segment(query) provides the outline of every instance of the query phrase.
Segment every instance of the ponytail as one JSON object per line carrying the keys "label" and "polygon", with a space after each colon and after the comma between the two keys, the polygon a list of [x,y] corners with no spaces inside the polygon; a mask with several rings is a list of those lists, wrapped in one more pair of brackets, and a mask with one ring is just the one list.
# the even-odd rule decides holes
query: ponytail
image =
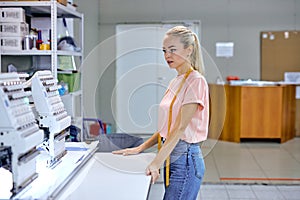
{"label": "ponytail", "polygon": [[197,36],[194,32],[193,34],[194,39],[193,48],[193,52],[192,52],[190,60],[191,64],[195,70],[197,70],[200,74],[204,75],[205,73],[205,71],[203,61],[202,52],[201,47]]}

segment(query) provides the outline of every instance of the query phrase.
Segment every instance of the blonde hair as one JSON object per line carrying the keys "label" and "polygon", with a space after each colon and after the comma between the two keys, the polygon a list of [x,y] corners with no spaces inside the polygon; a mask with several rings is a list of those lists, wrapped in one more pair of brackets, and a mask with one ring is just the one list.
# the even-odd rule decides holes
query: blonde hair
{"label": "blonde hair", "polygon": [[180,41],[184,46],[185,49],[191,45],[193,46],[193,51],[189,58],[190,58],[190,62],[193,68],[203,75],[204,75],[205,71],[202,57],[202,53],[201,48],[197,35],[185,26],[175,26],[166,32],[166,35],[170,35],[172,36],[179,37],[180,39]]}

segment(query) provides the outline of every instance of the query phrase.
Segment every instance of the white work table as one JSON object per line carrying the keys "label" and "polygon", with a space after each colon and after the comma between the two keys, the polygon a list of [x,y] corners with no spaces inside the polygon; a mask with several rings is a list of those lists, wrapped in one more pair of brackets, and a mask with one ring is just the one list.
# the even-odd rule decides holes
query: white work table
{"label": "white work table", "polygon": [[[45,156],[41,155],[37,163],[38,178],[15,196],[14,199],[62,199],[60,200],[70,199],[74,200],[79,199],[86,199],[133,200],[140,200],[147,199],[150,187],[151,177],[145,175],[145,170],[147,166],[153,159],[155,155],[154,153],[145,153],[129,156],[115,155],[111,153],[95,153],[97,142],[91,144],[79,143],[66,143],[67,154],[61,160],[54,168],[47,168],[45,164]],[[0,170],[1,178],[1,185],[6,184],[9,190],[12,183],[11,173],[4,176]],[[0,197],[6,199],[11,196],[4,196],[0,189]]]}
{"label": "white work table", "polygon": [[149,192],[151,177],[145,175],[145,170],[147,166],[154,158],[155,154],[151,153],[146,153],[128,156],[116,155],[109,153],[96,153],[90,160],[70,182],[61,194],[57,199],[70,199],[74,200],[79,199],[99,199],[120,200],[118,199],[127,200],[146,200]]}
{"label": "white work table", "polygon": [[32,182],[19,192],[15,196],[11,197],[12,193],[9,191],[12,187],[12,174],[6,170],[7,171],[0,174],[1,180],[1,184],[5,185],[5,189],[3,186],[0,191],[0,199],[9,199],[10,197],[13,199],[51,199],[55,197],[64,187],[72,178],[86,163],[92,156],[96,150],[98,142],[94,142],[90,144],[83,143],[68,142],[64,145],[66,145],[66,149],[67,153],[52,167],[47,167],[47,161],[49,158],[49,154],[45,151],[42,150],[36,161],[36,165],[38,177],[32,181]]}

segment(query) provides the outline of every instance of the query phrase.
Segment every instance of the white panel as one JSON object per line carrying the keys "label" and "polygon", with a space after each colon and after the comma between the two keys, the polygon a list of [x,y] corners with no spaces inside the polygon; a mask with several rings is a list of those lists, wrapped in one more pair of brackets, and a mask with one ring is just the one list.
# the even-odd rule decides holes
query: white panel
{"label": "white panel", "polygon": [[[162,42],[166,31],[173,26],[178,25],[178,23],[170,23],[168,24],[140,24],[118,25],[116,29],[116,44],[117,48],[116,75],[116,86],[113,94],[113,98],[116,106],[113,110],[113,114],[115,118],[117,128],[117,132],[134,133],[140,134],[149,133],[154,133],[157,128],[158,105],[171,79],[177,75],[176,71],[169,69],[164,59],[162,51]],[[199,23],[195,24],[191,23],[191,28],[198,33],[199,29]]]}
{"label": "white panel", "polygon": [[115,93],[116,95],[116,110],[114,111],[117,128],[117,132],[136,133],[153,133],[155,130],[157,125],[156,118],[157,113],[156,109],[157,95],[156,89],[157,75],[157,67],[158,63],[156,55],[161,53],[161,44],[162,38],[157,38],[158,25],[151,26],[145,25],[121,25],[117,27],[117,58],[116,81]]}

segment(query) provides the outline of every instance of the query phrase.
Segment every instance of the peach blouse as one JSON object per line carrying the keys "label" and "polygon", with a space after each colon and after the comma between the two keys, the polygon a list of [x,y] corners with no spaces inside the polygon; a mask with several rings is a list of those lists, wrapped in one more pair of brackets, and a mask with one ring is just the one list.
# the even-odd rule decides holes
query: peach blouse
{"label": "peach blouse", "polygon": [[[185,131],[181,139],[189,143],[197,143],[203,141],[207,139],[208,132],[209,118],[209,92],[208,85],[204,77],[197,71],[193,71],[188,77],[185,82],[178,95],[174,103],[172,110],[172,114],[171,131],[181,107],[186,104],[193,103],[198,103],[198,108],[195,114],[185,130]],[[162,137],[167,138],[168,130],[169,108],[177,89],[184,78],[184,74],[176,77],[171,81],[167,91],[162,100],[159,107],[158,120],[158,131]]]}

